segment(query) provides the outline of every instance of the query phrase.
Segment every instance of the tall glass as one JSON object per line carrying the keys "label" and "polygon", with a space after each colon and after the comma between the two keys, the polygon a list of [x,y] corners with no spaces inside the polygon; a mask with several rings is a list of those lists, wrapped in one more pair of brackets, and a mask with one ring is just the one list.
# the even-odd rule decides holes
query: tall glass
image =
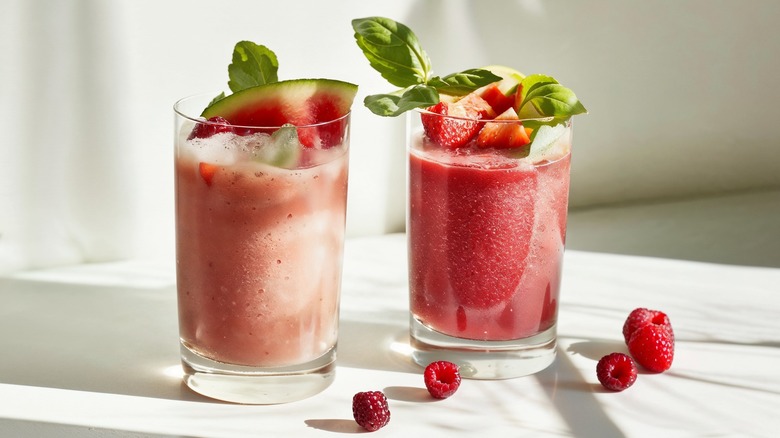
{"label": "tall glass", "polygon": [[[453,130],[472,128],[475,122],[419,110],[410,112],[407,119],[408,179],[409,198],[407,224],[409,255],[411,341],[414,361],[424,366],[434,360],[449,360],[458,364],[464,377],[479,379],[502,379],[532,374],[553,363],[556,352],[556,324],[566,228],[572,127],[570,122],[544,127],[537,137],[544,135],[545,148],[528,156],[528,149],[479,148],[475,145],[455,150],[443,148],[427,138],[421,124],[421,117],[445,118],[434,124]],[[521,123],[509,120],[488,123]]]}
{"label": "tall glass", "polygon": [[263,404],[282,403],[302,399],[324,390],[334,379],[348,175],[349,115],[313,126],[227,127],[197,117],[214,95],[201,95],[181,100],[175,104],[175,188],[178,312],[184,380],[192,390],[213,398],[240,403]]}

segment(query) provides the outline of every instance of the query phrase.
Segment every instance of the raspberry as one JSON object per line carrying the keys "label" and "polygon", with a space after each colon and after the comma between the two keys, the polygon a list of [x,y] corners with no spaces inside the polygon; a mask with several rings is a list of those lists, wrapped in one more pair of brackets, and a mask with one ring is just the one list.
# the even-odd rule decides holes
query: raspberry
{"label": "raspberry", "polygon": [[444,399],[449,397],[455,393],[459,387],[461,380],[458,365],[447,361],[437,361],[431,363],[425,368],[424,375],[424,380],[426,387],[433,398]]}
{"label": "raspberry", "polygon": [[385,426],[390,421],[390,413],[387,400],[384,394],[380,391],[369,391],[367,392],[359,392],[354,395],[352,407],[353,411],[353,417],[358,424],[367,430],[373,432]]}
{"label": "raspberry", "polygon": [[636,308],[630,313],[625,322],[623,328],[623,336],[627,345],[632,335],[637,329],[646,325],[652,324],[666,327],[673,336],[673,333],[670,321],[667,315],[661,311],[642,308]]}
{"label": "raspberry", "polygon": [[615,391],[622,391],[633,385],[637,377],[637,368],[632,358],[625,354],[621,353],[612,353],[601,358],[597,364],[596,369],[598,380],[605,388]]}
{"label": "raspberry", "polygon": [[662,372],[668,370],[671,366],[674,354],[674,339],[672,333],[663,325],[648,324],[638,329],[632,334],[628,344],[628,348],[635,361],[642,366],[652,372]]}
{"label": "raspberry", "polygon": [[231,132],[232,128],[227,120],[218,116],[214,116],[205,121],[199,121],[188,137],[188,141],[196,138],[208,138],[218,133]]}

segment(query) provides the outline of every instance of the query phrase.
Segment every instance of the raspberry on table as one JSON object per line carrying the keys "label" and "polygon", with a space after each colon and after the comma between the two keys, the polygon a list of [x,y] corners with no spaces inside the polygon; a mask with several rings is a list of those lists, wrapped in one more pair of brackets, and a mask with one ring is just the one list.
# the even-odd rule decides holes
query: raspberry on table
{"label": "raspberry on table", "polygon": [[652,372],[664,372],[670,368],[674,357],[674,338],[671,332],[665,326],[650,324],[637,329],[632,335],[628,343],[628,348],[631,355],[638,364]]}
{"label": "raspberry on table", "polygon": [[602,357],[597,364],[596,369],[598,380],[605,388],[615,391],[622,391],[633,385],[637,377],[637,368],[632,358],[625,354],[616,352]]}
{"label": "raspberry on table", "polygon": [[459,373],[459,368],[456,364],[446,361],[436,361],[431,363],[425,368],[424,375],[424,381],[429,393],[435,398],[440,399],[444,399],[449,397],[455,393],[459,387],[461,382],[461,377]]}
{"label": "raspberry on table", "polygon": [[385,395],[380,391],[369,391],[365,392],[359,392],[354,395],[352,406],[354,420],[361,426],[367,430],[373,432],[385,426],[390,421],[390,413],[388,403]]}
{"label": "raspberry on table", "polygon": [[205,121],[199,121],[188,137],[188,141],[196,138],[208,138],[218,133],[231,132],[232,128],[227,120],[218,116],[214,116]]}
{"label": "raspberry on table", "polygon": [[652,324],[666,327],[673,336],[673,330],[668,316],[663,312],[657,310],[653,310],[645,308],[636,308],[630,313],[625,322],[622,330],[625,342],[628,344],[632,334],[638,329],[646,325]]}

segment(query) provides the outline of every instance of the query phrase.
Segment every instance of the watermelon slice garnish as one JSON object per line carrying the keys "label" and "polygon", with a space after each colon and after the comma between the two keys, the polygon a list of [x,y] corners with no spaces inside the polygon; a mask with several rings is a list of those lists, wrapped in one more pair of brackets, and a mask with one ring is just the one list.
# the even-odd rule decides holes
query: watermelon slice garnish
{"label": "watermelon slice garnish", "polygon": [[357,91],[357,86],[347,82],[329,79],[296,79],[270,83],[241,90],[214,102],[205,109],[201,116],[207,119],[219,116],[234,126],[234,132],[242,135],[257,132],[274,133],[280,126],[293,125],[297,127],[300,141],[304,146],[316,148],[328,148],[341,143],[345,134],[346,116],[349,112]]}

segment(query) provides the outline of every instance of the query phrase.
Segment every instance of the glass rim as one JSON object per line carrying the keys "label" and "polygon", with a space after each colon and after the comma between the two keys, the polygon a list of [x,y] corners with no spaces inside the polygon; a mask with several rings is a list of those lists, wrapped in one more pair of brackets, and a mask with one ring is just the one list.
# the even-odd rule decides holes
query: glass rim
{"label": "glass rim", "polygon": [[[212,125],[225,126],[222,123],[210,121],[200,116],[193,116],[185,113],[181,108],[184,103],[195,99],[211,97],[219,95],[219,93],[205,93],[205,92],[187,96],[179,99],[174,103],[173,108],[175,114],[183,118],[196,123],[208,125]],[[299,125],[291,124],[299,129],[304,128],[315,128],[324,126],[339,122],[350,117],[352,110],[350,109],[347,113],[339,117],[315,123],[303,124]],[[267,130],[281,128],[285,125],[246,125],[231,124],[229,125],[234,128],[261,129]]]}
{"label": "glass rim", "polygon": [[[556,118],[551,116],[547,117],[538,117],[518,119],[479,119],[441,114],[429,111],[425,108],[413,108],[414,111],[421,115],[427,115],[451,119],[459,121],[468,122],[490,123],[511,124],[521,123],[523,122],[530,121],[547,122],[552,121]],[[571,124],[571,118],[560,122],[566,124]]]}

